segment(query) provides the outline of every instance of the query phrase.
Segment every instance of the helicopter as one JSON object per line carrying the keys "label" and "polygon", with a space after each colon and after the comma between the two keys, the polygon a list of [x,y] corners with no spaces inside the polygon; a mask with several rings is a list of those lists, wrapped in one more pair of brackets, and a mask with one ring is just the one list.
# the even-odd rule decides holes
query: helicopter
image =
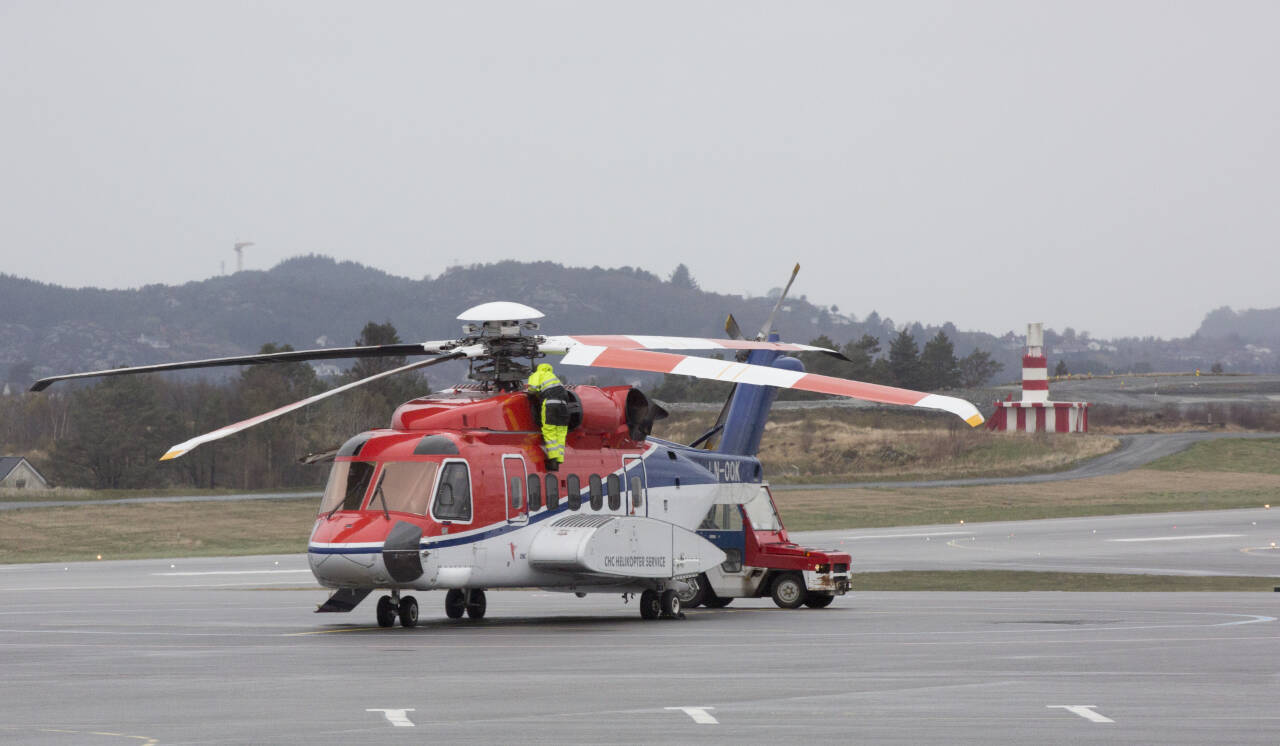
{"label": "helicopter", "polygon": [[[54,376],[35,382],[33,392],[65,380],[212,367],[395,356],[423,358],[177,443],[162,456],[163,461],[374,380],[450,361],[469,361],[468,382],[400,404],[387,427],[358,433],[336,449],[306,460],[332,463],[308,543],[307,556],[315,580],[333,591],[317,612],[350,612],[375,590],[384,589],[374,609],[378,626],[416,627],[420,611],[413,592],[443,590],[446,617],[482,619],[487,611],[486,590],[535,587],[578,594],[619,592],[625,601],[637,595],[643,619],[682,618],[680,600],[703,573],[727,561],[725,551],[696,532],[706,515],[724,506],[737,511],[759,499],[766,484],[757,451],[777,390],[787,388],[949,412],[975,427],[984,421],[977,408],[963,399],[807,373],[800,360],[785,353],[816,352],[844,357],[834,350],[781,341],[771,325],[786,293],[785,288],[760,333],[748,341],[730,316],[727,339],[636,335],[542,335],[539,310],[510,300],[485,303],[462,312],[463,336],[451,340],[282,352],[120,368]],[[735,385],[713,428],[687,446],[651,436],[654,423],[668,415],[662,406],[634,386],[567,385],[570,421],[563,462],[556,470],[544,463],[538,411],[523,385],[538,359],[557,355],[563,365],[663,373],[731,382]],[[705,358],[682,353],[693,349],[735,353],[732,359]]]}

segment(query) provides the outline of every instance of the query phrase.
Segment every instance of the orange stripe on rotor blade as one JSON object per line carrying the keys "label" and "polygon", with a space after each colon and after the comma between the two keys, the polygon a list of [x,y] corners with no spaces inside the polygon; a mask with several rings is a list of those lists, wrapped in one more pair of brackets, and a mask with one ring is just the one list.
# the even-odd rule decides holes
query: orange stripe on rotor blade
{"label": "orange stripe on rotor blade", "polygon": [[923,399],[927,394],[888,386],[835,378],[816,374],[806,374],[792,388],[816,392],[846,396],[888,404],[913,405]]}
{"label": "orange stripe on rotor blade", "polygon": [[685,356],[639,350],[620,349],[611,347],[602,351],[592,364],[594,366],[666,373],[670,372],[683,360]]}
{"label": "orange stripe on rotor blade", "polygon": [[585,345],[630,349],[638,347],[635,340],[625,335],[575,335],[570,338]]}

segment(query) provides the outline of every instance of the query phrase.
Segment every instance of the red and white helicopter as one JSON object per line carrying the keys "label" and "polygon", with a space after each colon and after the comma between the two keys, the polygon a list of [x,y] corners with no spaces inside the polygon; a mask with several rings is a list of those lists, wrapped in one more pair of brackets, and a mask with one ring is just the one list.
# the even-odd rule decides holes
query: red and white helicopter
{"label": "red and white helicopter", "polygon": [[[470,360],[470,383],[406,402],[394,411],[389,427],[356,434],[337,450],[308,546],[309,565],[319,583],[335,591],[318,612],[349,612],[376,588],[389,591],[376,604],[380,626],[417,624],[419,604],[406,592],[445,589],[445,613],[451,618],[485,616],[486,589],[539,587],[564,592],[638,594],[643,618],[677,617],[688,581],[725,560],[725,552],[694,531],[716,505],[745,505],[762,494],[763,473],[756,452],[776,389],[789,388],[951,412],[975,427],[984,420],[972,403],[956,398],[805,373],[799,360],[782,353],[831,350],[777,341],[769,322],[756,340],[626,335],[596,336],[544,336],[538,333],[539,311],[515,302],[490,302],[463,312],[464,335],[455,340],[252,355],[71,374],[38,380],[35,391],[61,380],[220,366],[386,356],[427,357],[176,444],[163,456],[165,460],[373,380],[453,360]],[[561,364],[677,374],[737,384],[715,428],[691,447],[650,437],[652,423],[667,413],[632,386],[569,386],[573,416],[560,470],[545,471],[539,424],[523,385],[536,359],[559,355]],[[708,359],[656,350],[739,350],[739,360]]]}

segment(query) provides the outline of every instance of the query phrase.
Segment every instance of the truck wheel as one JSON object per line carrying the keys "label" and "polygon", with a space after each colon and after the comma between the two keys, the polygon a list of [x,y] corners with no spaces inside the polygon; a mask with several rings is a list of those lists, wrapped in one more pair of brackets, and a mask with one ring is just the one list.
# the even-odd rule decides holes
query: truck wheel
{"label": "truck wheel", "polygon": [[827,607],[832,603],[835,597],[832,593],[810,592],[806,595],[804,603],[812,608],[818,609]]}
{"label": "truck wheel", "polygon": [[771,595],[776,605],[785,609],[795,609],[802,605],[805,601],[807,593],[802,576],[795,573],[786,573],[777,577],[773,583]]}
{"label": "truck wheel", "polygon": [[733,601],[733,597],[724,597],[716,596],[709,588],[707,594],[703,601],[703,605],[709,608],[717,609],[726,607]]}
{"label": "truck wheel", "polygon": [[677,595],[681,604],[685,608],[695,608],[703,603],[708,593],[708,583],[704,573],[696,578],[686,581],[688,590],[684,592],[678,592]]}
{"label": "truck wheel", "polygon": [[661,605],[659,596],[657,592],[651,589],[646,589],[641,593],[639,605],[640,613],[643,619],[648,620],[657,619],[661,613]]}

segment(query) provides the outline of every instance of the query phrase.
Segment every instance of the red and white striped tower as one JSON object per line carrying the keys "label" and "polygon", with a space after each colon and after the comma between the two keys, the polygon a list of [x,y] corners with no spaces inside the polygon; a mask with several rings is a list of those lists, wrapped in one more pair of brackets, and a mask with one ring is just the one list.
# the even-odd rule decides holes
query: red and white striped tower
{"label": "red and white striped tower", "polygon": [[1028,328],[1025,354],[1022,359],[1022,402],[1027,403],[1044,403],[1048,401],[1047,359],[1043,350],[1043,323],[1029,323]]}
{"label": "red and white striped tower", "polygon": [[1042,323],[1030,323],[1028,327],[1026,349],[1022,361],[1022,397],[1020,401],[997,401],[995,410],[988,422],[988,427],[993,430],[1028,432],[1086,432],[1088,425],[1088,402],[1054,402],[1049,399],[1049,389]]}

